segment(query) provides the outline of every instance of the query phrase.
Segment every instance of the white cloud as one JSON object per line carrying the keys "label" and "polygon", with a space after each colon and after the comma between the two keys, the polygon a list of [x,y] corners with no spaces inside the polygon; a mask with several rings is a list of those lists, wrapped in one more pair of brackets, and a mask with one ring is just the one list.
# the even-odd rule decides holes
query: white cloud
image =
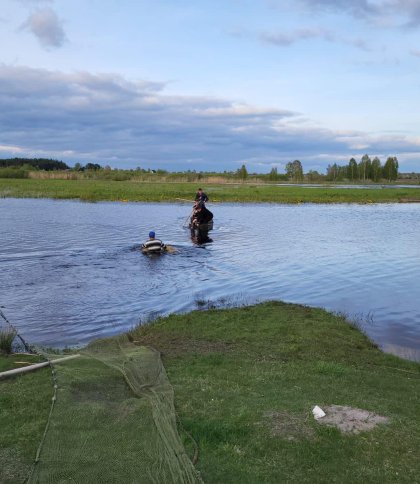
{"label": "white cloud", "polygon": [[43,47],[49,48],[50,47],[61,47],[66,40],[66,36],[62,24],[62,22],[51,8],[43,8],[33,12],[21,27],[32,32],[37,38]]}
{"label": "white cloud", "polygon": [[15,154],[21,153],[25,150],[21,148],[21,147],[5,145],[0,145],[0,152],[4,152],[8,154],[12,153]]}

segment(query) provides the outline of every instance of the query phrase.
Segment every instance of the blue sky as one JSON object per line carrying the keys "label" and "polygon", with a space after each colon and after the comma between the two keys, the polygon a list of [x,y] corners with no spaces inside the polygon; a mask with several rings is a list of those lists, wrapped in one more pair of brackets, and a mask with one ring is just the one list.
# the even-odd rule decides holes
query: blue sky
{"label": "blue sky", "polygon": [[59,158],[70,164],[92,162],[119,167],[212,170],[234,170],[245,163],[250,171],[267,172],[275,165],[281,172],[288,161],[301,159],[305,171],[315,169],[324,172],[329,163],[345,164],[353,156],[359,159],[365,152],[384,161],[390,155],[399,157],[401,171],[420,171],[419,95],[420,87],[420,0],[200,0],[124,0],[2,0],[0,17],[0,157],[22,156]]}

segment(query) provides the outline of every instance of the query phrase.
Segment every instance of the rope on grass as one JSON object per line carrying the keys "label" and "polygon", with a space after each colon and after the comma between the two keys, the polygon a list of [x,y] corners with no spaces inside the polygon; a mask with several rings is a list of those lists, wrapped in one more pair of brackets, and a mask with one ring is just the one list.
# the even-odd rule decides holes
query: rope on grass
{"label": "rope on grass", "polygon": [[42,354],[33,347],[30,346],[19,333],[15,326],[10,322],[4,314],[0,308],[0,315],[3,319],[15,333],[22,343],[26,351],[31,354],[35,354],[47,360],[47,366],[50,366],[53,385],[54,390],[52,398],[51,403],[49,414],[41,441],[38,447],[33,465],[31,470],[25,482],[25,483],[29,483],[33,476],[36,466],[40,459],[40,455],[50,424],[51,418],[57,397],[57,392],[58,384],[55,370],[51,361],[46,355]]}
{"label": "rope on grass", "polygon": [[29,483],[31,482],[37,465],[40,459],[40,455],[48,432],[55,404],[57,398],[57,394],[58,384],[55,370],[50,360],[48,358],[48,362],[51,370],[54,391],[52,396],[50,409],[48,417],[44,431],[39,445],[37,450],[32,468],[30,473],[25,483]]}

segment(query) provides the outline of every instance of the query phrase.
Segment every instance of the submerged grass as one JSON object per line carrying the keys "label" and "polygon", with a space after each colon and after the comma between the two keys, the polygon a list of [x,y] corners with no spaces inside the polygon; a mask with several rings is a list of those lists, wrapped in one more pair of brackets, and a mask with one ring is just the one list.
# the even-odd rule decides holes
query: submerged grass
{"label": "submerged grass", "polygon": [[[134,181],[79,180],[33,179],[0,179],[0,197],[34,198],[75,199],[87,201],[142,201],[146,202],[175,201],[179,199],[193,200],[198,183],[149,183]],[[420,188],[343,189],[330,187],[309,188],[289,186],[238,184],[214,184],[204,186],[213,202],[262,202],[295,203],[376,203],[420,201]]]}
{"label": "submerged grass", "polygon": [[[418,452],[420,445],[420,365],[380,352],[371,341],[342,317],[319,309],[278,302],[270,302],[252,306],[228,309],[214,309],[170,316],[133,330],[128,336],[138,344],[151,346],[161,351],[164,364],[174,390],[180,429],[189,447],[191,435],[199,446],[198,468],[206,483],[349,482],[418,482],[420,467]],[[27,466],[36,449],[48,410],[51,387],[47,370],[0,383],[0,449],[0,456],[7,456],[9,474]],[[350,406],[368,410],[390,418],[389,423],[357,435],[345,435],[335,428],[317,425],[310,411],[315,405],[326,406],[331,404]],[[0,463],[0,482],[16,482],[4,476],[3,459]]]}

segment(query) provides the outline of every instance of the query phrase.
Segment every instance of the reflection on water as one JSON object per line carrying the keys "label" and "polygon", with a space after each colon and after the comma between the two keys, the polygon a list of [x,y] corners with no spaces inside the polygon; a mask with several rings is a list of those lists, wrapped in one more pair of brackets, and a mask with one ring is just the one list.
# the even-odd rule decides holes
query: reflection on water
{"label": "reflection on water", "polygon": [[[121,332],[148,318],[176,311],[186,311],[197,307],[197,301],[236,300],[247,302],[275,299],[319,306],[353,315],[372,315],[373,323],[366,326],[367,332],[382,346],[420,350],[420,204],[348,205],[319,205],[229,204],[211,205],[215,220],[211,243],[200,245],[192,243],[189,230],[181,228],[191,208],[188,204],[102,203],[91,204],[69,201],[2,199],[0,203],[1,238],[0,253],[0,304],[6,307],[5,312],[29,341],[62,346],[84,343],[94,338]],[[159,238],[177,249],[177,253],[150,258],[135,250],[153,228]]]}

